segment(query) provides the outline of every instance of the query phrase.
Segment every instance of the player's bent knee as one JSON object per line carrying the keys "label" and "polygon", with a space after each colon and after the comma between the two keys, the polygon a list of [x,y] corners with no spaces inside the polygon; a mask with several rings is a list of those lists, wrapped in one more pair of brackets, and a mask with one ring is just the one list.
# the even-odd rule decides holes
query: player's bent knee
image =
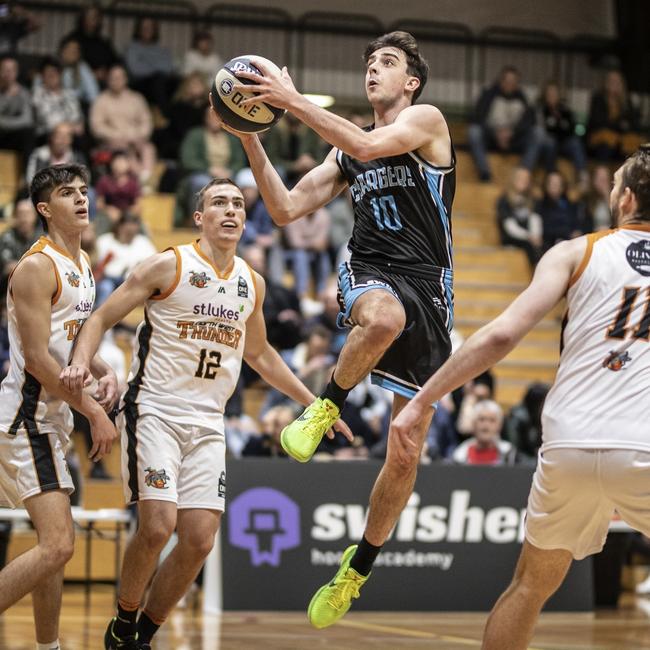
{"label": "player's bent knee", "polygon": [[183,547],[186,553],[192,554],[195,557],[200,558],[204,558],[208,556],[214,545],[215,537],[215,533],[201,534],[196,533],[179,538],[179,542]]}
{"label": "player's bent knee", "polygon": [[368,338],[374,344],[380,346],[389,346],[401,333],[404,327],[404,319],[398,317],[385,319],[378,316],[377,318],[368,323],[366,327]]}
{"label": "player's bent knee", "polygon": [[169,540],[174,530],[175,525],[172,521],[162,520],[164,521],[153,523],[149,522],[148,524],[142,525],[138,528],[137,535],[147,546],[153,550],[161,550]]}
{"label": "player's bent knee", "polygon": [[74,537],[65,535],[62,539],[54,541],[39,544],[42,550],[42,556],[46,564],[50,567],[52,571],[57,571],[68,563],[72,558],[74,551]]}

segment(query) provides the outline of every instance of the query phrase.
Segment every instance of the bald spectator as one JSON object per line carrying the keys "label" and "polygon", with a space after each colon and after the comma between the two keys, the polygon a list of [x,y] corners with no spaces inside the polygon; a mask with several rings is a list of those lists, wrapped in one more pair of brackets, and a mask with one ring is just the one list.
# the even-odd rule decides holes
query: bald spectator
{"label": "bald spectator", "polygon": [[35,140],[33,130],[34,121],[30,94],[28,90],[22,86],[17,81],[19,70],[17,60],[11,56],[4,56],[0,61],[0,148],[20,152],[26,160],[34,145]]}
{"label": "bald spectator", "polygon": [[41,146],[33,151],[28,160],[26,168],[26,181],[28,185],[34,176],[39,170],[51,165],[74,163],[85,164],[86,162],[84,155],[73,148],[73,128],[67,123],[64,122],[57,125],[49,135],[47,144]]}
{"label": "bald spectator", "polygon": [[475,404],[473,411],[473,427],[472,436],[457,447],[452,456],[454,462],[469,465],[513,465],[516,460],[516,448],[509,442],[500,438],[500,434],[503,423],[503,412],[500,406],[493,400],[483,400]]}
{"label": "bald spectator", "polygon": [[105,148],[112,150],[124,150],[131,154],[134,166],[142,183],[146,183],[151,178],[155,164],[155,150],[150,140],[153,128],[152,120],[149,108],[143,96],[128,88],[126,69],[120,65],[114,65],[109,71],[107,81],[107,89],[101,93],[91,108],[90,117],[90,126],[93,134]]}

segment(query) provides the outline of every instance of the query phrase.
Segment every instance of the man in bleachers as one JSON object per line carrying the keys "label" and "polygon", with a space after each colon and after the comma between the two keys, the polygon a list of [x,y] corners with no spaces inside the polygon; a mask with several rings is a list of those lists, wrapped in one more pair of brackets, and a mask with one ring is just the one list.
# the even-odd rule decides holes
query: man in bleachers
{"label": "man in bleachers", "polygon": [[454,462],[461,464],[474,465],[513,465],[516,460],[516,448],[509,442],[500,438],[500,433],[503,423],[503,413],[501,408],[494,400],[482,400],[474,405],[473,416],[473,429],[472,436],[459,445],[454,452],[452,457]]}
{"label": "man in bleachers", "polygon": [[47,143],[39,147],[32,152],[27,162],[25,175],[27,183],[30,183],[34,176],[40,169],[56,164],[62,164],[73,163],[86,164],[85,156],[79,151],[73,148],[73,131],[71,125],[63,121],[55,127],[49,134]]}
{"label": "man in bleachers", "polygon": [[33,126],[34,122],[30,92],[17,82],[19,70],[17,60],[12,56],[5,56],[0,59],[0,148],[20,152],[26,160],[34,145]]}
{"label": "man in bleachers", "polygon": [[14,210],[12,226],[0,235],[0,262],[2,283],[4,287],[6,279],[20,259],[42,233],[41,228],[37,224],[37,216],[31,200],[27,197],[17,199]]}
{"label": "man in bleachers", "polygon": [[469,146],[481,180],[485,182],[491,180],[491,172],[487,156],[488,149],[506,153],[522,153],[520,165],[530,170],[536,165],[540,145],[535,129],[535,115],[520,86],[520,75],[517,69],[512,66],[506,66],[502,70],[496,82],[482,92],[475,107],[468,130]]}

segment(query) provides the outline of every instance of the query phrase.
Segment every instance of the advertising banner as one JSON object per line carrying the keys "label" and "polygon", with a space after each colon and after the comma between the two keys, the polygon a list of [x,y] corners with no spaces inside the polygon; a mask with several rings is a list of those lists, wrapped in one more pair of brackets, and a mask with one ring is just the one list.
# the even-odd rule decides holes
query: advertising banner
{"label": "advertising banner", "polygon": [[[228,461],[227,504],[222,529],[223,577],[223,605],[225,610],[304,610],[316,589],[332,578],[338,567],[340,555],[350,544],[357,543],[363,534],[369,494],[382,464],[375,462],[338,462],[301,464],[281,459],[245,459]],[[446,465],[421,466],[413,494],[383,549],[355,610],[451,611],[488,611],[511,578],[521,546],[526,502],[533,471],[530,467],[466,467]],[[548,604],[549,610],[588,611],[593,607],[591,561],[575,562],[563,586]]]}

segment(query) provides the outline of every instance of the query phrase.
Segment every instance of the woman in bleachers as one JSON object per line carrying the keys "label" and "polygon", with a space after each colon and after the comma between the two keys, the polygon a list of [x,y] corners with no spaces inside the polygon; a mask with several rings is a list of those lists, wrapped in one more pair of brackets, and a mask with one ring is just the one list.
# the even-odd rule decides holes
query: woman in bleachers
{"label": "woman in bleachers", "polygon": [[132,82],[132,87],[142,93],[151,104],[159,108],[163,115],[167,113],[169,106],[169,99],[177,82],[174,63],[170,49],[159,43],[159,23],[151,17],[138,18],[135,24],[132,40],[127,47],[124,60]]}
{"label": "woman in bleachers", "polygon": [[609,168],[604,165],[599,165],[592,172],[589,189],[582,200],[582,204],[584,212],[585,229],[590,232],[608,229],[612,227],[612,217],[609,202],[609,198],[612,186],[612,174]]}
{"label": "woman in bleachers", "polygon": [[620,160],[636,151],[643,140],[640,121],[640,111],[629,95],[624,77],[618,70],[611,70],[606,74],[603,88],[592,95],[589,113],[588,132],[588,147],[591,155],[601,161]]}
{"label": "woman in bleachers", "polygon": [[543,87],[537,107],[537,124],[541,128],[540,139],[540,157],[547,172],[555,171],[558,155],[563,155],[571,160],[575,168],[578,179],[584,179],[586,167],[586,155],[582,141],[575,133],[575,115],[562,99],[559,84],[554,81],[548,81]]}
{"label": "woman in bleachers", "polygon": [[207,85],[210,86],[216,73],[222,66],[223,62],[222,58],[214,51],[214,40],[211,33],[206,30],[200,30],[194,33],[191,49],[187,51],[183,64],[183,75],[189,75],[197,73],[201,75]]}
{"label": "woman in bleachers", "polygon": [[59,49],[59,57],[63,66],[62,75],[62,84],[64,88],[73,91],[80,103],[86,115],[89,108],[99,94],[99,85],[89,65],[82,59],[80,42],[73,37],[67,37],[61,43]]}
{"label": "woman in bleachers", "polygon": [[536,203],[535,210],[541,217],[543,225],[543,248],[544,252],[560,241],[574,238],[582,234],[579,227],[577,206],[568,198],[565,178],[558,172],[551,172],[546,176],[543,197]]}
{"label": "woman in bleachers", "polygon": [[531,182],[531,174],[529,170],[519,167],[512,171],[510,182],[505,192],[497,201],[497,217],[502,244],[517,247],[524,250],[532,268],[536,265],[541,255],[543,241],[542,236],[542,219],[533,209],[533,200]]}

